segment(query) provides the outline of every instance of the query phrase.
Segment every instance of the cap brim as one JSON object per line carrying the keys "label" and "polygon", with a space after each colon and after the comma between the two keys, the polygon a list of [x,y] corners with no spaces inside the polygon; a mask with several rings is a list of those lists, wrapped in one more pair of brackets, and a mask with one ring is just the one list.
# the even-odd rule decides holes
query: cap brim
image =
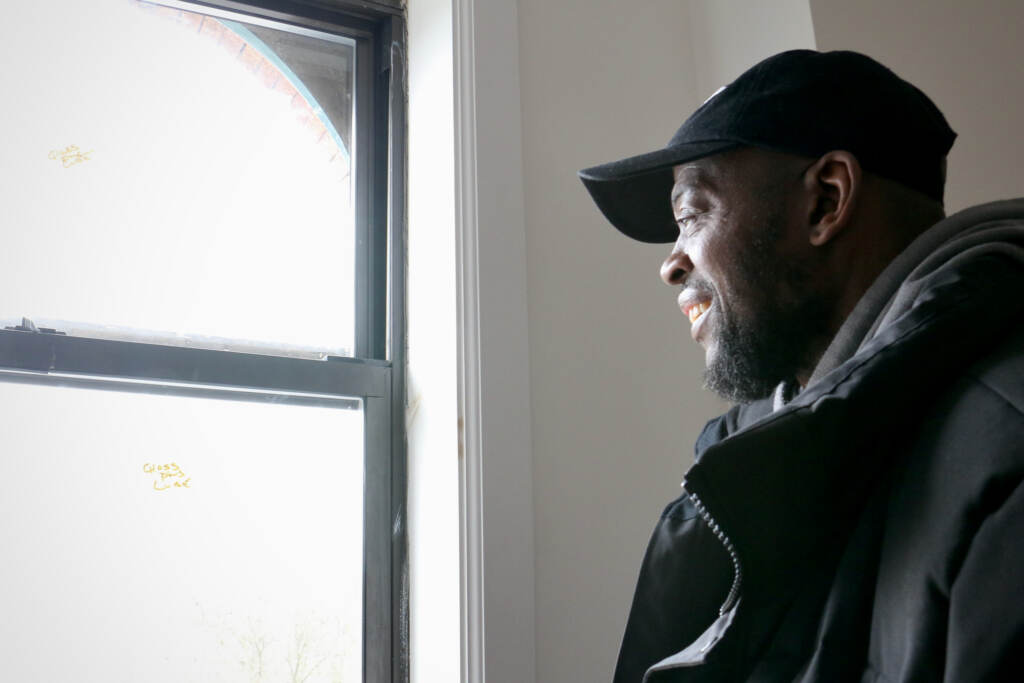
{"label": "cap brim", "polygon": [[619,231],[636,240],[649,243],[674,243],[678,234],[670,202],[670,195],[673,185],[672,167],[680,163],[712,155],[739,146],[736,141],[711,141],[684,143],[652,152],[581,170],[578,175],[603,214]]}

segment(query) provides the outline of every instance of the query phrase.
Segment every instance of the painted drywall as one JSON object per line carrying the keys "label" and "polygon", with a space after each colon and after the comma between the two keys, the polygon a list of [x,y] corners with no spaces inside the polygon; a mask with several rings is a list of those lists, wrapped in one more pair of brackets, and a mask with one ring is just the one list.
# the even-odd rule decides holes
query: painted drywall
{"label": "painted drywall", "polygon": [[460,618],[459,481],[457,408],[454,148],[452,11],[450,0],[417,0],[408,6],[408,207],[407,416],[409,472],[408,498],[410,585],[410,675],[412,683],[460,680]]}
{"label": "painted drywall", "polygon": [[409,320],[410,584],[412,683],[465,680],[469,683],[520,683],[534,680],[533,515],[524,219],[523,214],[518,44],[516,5],[505,0],[419,0],[409,5]]}
{"label": "painted drywall", "polygon": [[610,679],[640,560],[658,512],[679,493],[680,478],[692,460],[692,444],[703,424],[725,407],[700,387],[704,355],[689,338],[688,326],[674,303],[677,292],[661,283],[657,272],[668,248],[631,242],[603,221],[575,174],[579,168],[663,146],[685,117],[721,84],[764,56],[788,48],[813,46],[808,2],[769,3],[656,0],[630,4],[615,0],[519,0],[519,46],[529,328],[529,360],[532,407],[536,606],[536,680],[541,683]]}
{"label": "painted drywall", "polygon": [[1024,137],[1020,133],[1020,123],[1024,116],[1024,57],[1021,50],[1020,30],[1024,23],[1024,4],[1016,0],[986,0],[979,2],[960,2],[953,0],[862,0],[855,2],[835,0],[810,0],[819,49],[853,49],[871,55],[914,84],[934,100],[959,136],[949,156],[946,203],[948,213],[976,203],[1024,195]]}
{"label": "painted drywall", "polygon": [[[462,405],[467,414],[466,493],[478,482],[481,502],[479,520],[482,531],[483,677],[489,683],[516,683],[534,680],[534,564],[531,435],[526,284],[526,242],[524,218],[517,5],[506,0],[456,0],[456,66],[457,146],[460,256],[463,260],[461,300],[463,360],[471,358],[464,344],[475,339],[478,344],[477,404],[470,405],[466,374],[471,368],[463,366]],[[479,450],[473,453],[469,439],[471,426],[479,430]],[[471,258],[476,259],[475,278],[469,282],[467,265]],[[478,466],[478,480],[467,481],[474,465]],[[475,237],[475,252],[465,250]],[[476,202],[466,201],[472,191]]]}
{"label": "painted drywall", "polygon": [[807,0],[774,0],[770,2],[759,2],[748,0],[689,0],[687,4],[689,21],[688,32],[697,91],[707,98],[720,87],[730,82],[757,61],[785,49],[814,48],[815,44],[809,4]]}

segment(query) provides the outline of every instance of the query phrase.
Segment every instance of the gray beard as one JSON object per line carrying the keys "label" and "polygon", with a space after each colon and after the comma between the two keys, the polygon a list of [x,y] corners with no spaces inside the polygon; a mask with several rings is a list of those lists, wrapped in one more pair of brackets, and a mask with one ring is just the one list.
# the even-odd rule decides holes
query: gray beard
{"label": "gray beard", "polygon": [[743,321],[721,309],[716,356],[706,369],[704,375],[705,386],[726,400],[736,403],[744,403],[768,397],[780,382],[794,378],[798,371],[810,369],[816,359],[809,357],[824,333],[827,307],[817,297],[808,296],[792,309],[783,310],[777,306],[759,308],[761,314],[755,319]]}

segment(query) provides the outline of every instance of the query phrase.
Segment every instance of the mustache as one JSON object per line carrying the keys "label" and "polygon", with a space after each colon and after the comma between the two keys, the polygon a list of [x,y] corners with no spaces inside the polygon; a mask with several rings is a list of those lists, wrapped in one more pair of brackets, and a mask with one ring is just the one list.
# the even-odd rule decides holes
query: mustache
{"label": "mustache", "polygon": [[718,298],[716,290],[709,281],[702,277],[697,276],[692,278],[688,278],[682,283],[681,291],[690,290],[694,291],[699,295],[708,298],[716,302]]}

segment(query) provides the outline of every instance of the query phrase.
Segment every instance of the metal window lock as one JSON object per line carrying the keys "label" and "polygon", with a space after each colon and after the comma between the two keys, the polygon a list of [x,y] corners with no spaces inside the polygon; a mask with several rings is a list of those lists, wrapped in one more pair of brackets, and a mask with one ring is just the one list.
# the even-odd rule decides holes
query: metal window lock
{"label": "metal window lock", "polygon": [[53,328],[41,327],[37,327],[29,318],[23,317],[20,325],[14,326],[5,326],[4,329],[30,332],[37,333],[67,335],[64,331],[59,331]]}

